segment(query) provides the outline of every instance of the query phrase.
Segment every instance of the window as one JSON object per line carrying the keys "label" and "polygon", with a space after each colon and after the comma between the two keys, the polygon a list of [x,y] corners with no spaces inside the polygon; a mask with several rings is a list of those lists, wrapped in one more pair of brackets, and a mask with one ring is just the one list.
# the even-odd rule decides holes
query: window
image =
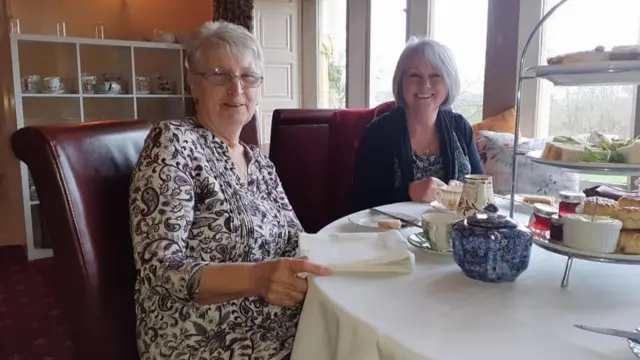
{"label": "window", "polygon": [[[585,1],[567,2],[558,9],[543,26],[543,38],[541,56],[541,63],[545,64],[548,57],[569,52],[591,50],[600,45],[609,50],[615,45],[638,44],[640,32],[640,2],[627,0],[610,0],[604,7],[601,1]],[[636,116],[635,111],[636,95],[635,86],[592,86],[570,87],[551,86],[544,84],[541,93],[540,106],[549,106],[549,121],[539,121],[540,126],[547,127],[537,132],[553,136],[586,134],[593,130],[626,138],[632,137]],[[581,180],[585,181],[627,184],[627,177],[620,176],[581,175]],[[545,9],[548,10],[560,0],[545,0]]]}
{"label": "window", "polygon": [[319,107],[324,108],[344,108],[346,104],[346,62],[347,18],[346,14],[347,10],[347,5],[345,0],[320,0],[319,30],[320,34],[319,38],[318,87]]}
{"label": "window", "polygon": [[[484,82],[488,12],[488,0],[435,0],[432,18],[432,38],[448,46],[452,51],[456,60],[461,79],[461,94],[454,106],[454,110],[464,115],[472,124],[482,120]],[[465,24],[463,29],[459,24]]]}
{"label": "window", "polygon": [[385,102],[394,100],[392,89],[392,79],[397,61],[406,43],[407,24],[406,9],[406,0],[371,0],[370,43],[369,101],[369,106],[374,107]]}

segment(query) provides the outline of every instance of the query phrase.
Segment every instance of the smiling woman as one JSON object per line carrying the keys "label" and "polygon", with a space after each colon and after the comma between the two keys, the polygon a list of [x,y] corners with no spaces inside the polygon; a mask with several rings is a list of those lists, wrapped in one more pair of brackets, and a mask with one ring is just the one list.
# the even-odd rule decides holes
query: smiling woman
{"label": "smiling woman", "polygon": [[141,359],[173,359],[256,358],[280,360],[289,356],[294,338],[302,300],[307,290],[307,281],[296,276],[302,272],[325,275],[329,270],[302,259],[295,259],[299,234],[303,231],[290,205],[270,160],[255,147],[239,142],[240,132],[254,114],[262,78],[263,61],[261,49],[256,39],[247,29],[225,22],[209,23],[204,25],[187,49],[188,80],[196,103],[196,117],[179,121],[164,121],[152,128],[145,142],[132,182],[130,193],[130,219],[137,275],[135,293],[137,321],[138,347]]}
{"label": "smiling woman", "polygon": [[356,210],[398,202],[408,201],[433,202],[436,189],[452,181],[463,181],[466,175],[484,173],[473,139],[471,127],[465,118],[449,109],[459,94],[460,82],[454,58],[450,50],[444,45],[433,40],[412,38],[408,43],[399,58],[393,78],[392,90],[398,107],[375,120],[369,125],[358,149],[355,172],[355,197]]}

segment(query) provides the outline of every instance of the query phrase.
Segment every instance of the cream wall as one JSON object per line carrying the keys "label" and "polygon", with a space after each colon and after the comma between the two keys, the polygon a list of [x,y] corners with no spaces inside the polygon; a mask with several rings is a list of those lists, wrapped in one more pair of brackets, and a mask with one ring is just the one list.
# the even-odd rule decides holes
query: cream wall
{"label": "cream wall", "polygon": [[[213,19],[213,0],[45,0],[0,0],[0,23],[3,29],[8,29],[10,16],[20,20],[21,33],[56,35],[56,22],[67,21],[67,36],[94,37],[96,25],[102,22],[105,28],[105,37],[121,39],[141,39],[152,36],[154,28],[175,32],[187,32],[197,28],[205,21]],[[19,163],[13,155],[10,146],[10,136],[16,130],[13,101],[11,64],[8,39],[2,30],[0,37],[0,95],[3,102],[3,109],[0,115],[0,246],[25,244],[24,224],[19,171]]]}

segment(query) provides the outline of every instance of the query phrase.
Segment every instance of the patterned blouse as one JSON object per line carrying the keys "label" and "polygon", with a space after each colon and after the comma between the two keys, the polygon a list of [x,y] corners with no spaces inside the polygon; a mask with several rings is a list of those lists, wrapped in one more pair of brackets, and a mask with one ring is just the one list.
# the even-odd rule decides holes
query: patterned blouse
{"label": "patterned blouse", "polygon": [[271,162],[257,148],[245,146],[251,157],[246,185],[238,176],[225,144],[191,118],[181,121],[164,121],[155,126],[146,139],[130,189],[130,213],[137,277],[135,290],[138,348],[142,360],[161,359],[284,359],[290,354],[301,307],[285,308],[270,305],[263,298],[244,298],[215,305],[202,306],[193,301],[203,268],[210,263],[258,262],[279,257],[294,257],[297,250],[298,236],[302,229],[287,199]]}
{"label": "patterned blouse", "polygon": [[[442,161],[442,157],[438,154],[431,156],[423,156],[412,150],[414,179],[417,181],[430,177],[434,177],[444,181],[446,176]],[[454,142],[455,150],[454,154],[459,172],[458,171],[459,178],[454,180],[463,181],[465,175],[469,175],[471,172],[471,166],[468,158],[464,153],[458,141],[457,136],[453,136],[452,138]],[[400,174],[397,172],[396,177],[399,181]]]}

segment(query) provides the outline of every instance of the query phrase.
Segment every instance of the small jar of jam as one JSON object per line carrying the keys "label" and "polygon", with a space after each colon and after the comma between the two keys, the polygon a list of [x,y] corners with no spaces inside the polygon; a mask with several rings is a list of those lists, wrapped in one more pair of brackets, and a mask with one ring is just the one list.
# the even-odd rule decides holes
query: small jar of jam
{"label": "small jar of jam", "polygon": [[549,237],[554,240],[559,242],[562,241],[563,237],[563,226],[562,217],[558,214],[556,214],[551,216],[551,225]]}
{"label": "small jar of jam", "polygon": [[535,233],[539,236],[548,237],[551,229],[551,217],[557,214],[557,210],[553,207],[545,204],[533,204],[533,212],[529,222],[529,228]]}
{"label": "small jar of jam", "polygon": [[582,192],[566,191],[561,191],[559,194],[560,201],[559,205],[558,214],[561,216],[568,214],[576,214],[576,207],[584,201],[585,196]]}

